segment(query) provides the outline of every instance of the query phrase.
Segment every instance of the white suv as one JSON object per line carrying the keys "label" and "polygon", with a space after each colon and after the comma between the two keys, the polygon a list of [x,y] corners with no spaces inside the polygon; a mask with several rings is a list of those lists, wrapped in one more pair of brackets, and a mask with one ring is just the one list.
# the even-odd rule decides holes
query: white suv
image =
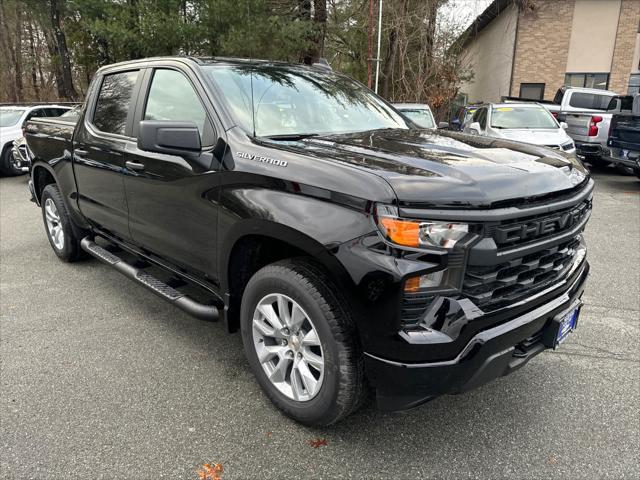
{"label": "white suv", "polygon": [[575,153],[575,146],[573,141],[566,132],[566,124],[558,122],[550,112],[539,103],[517,103],[487,104],[478,107],[471,120],[464,128],[465,133],[517,141],[560,150],[569,154]]}
{"label": "white suv", "polygon": [[22,174],[22,170],[16,168],[11,161],[13,142],[23,136],[23,128],[26,121],[35,117],[56,117],[61,115],[72,108],[71,106],[57,105],[10,105],[0,106],[0,175],[9,176]]}

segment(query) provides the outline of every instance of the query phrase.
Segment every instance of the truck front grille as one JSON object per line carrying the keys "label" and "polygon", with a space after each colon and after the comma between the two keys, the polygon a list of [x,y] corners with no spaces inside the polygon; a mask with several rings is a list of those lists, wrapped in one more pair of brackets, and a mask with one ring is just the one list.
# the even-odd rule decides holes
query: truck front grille
{"label": "truck front grille", "polygon": [[463,286],[463,294],[481,308],[498,308],[518,301],[560,281],[567,275],[576,258],[577,254],[580,248],[580,238],[575,238],[559,245],[542,249],[511,261],[491,266],[468,266],[465,275]]}
{"label": "truck front grille", "polygon": [[484,237],[493,238],[500,250],[511,247],[525,244],[532,241],[538,241],[545,238],[550,238],[577,227],[579,225],[585,223],[590,215],[592,207],[591,200],[587,199],[574,206],[549,213],[511,220],[486,224]]}

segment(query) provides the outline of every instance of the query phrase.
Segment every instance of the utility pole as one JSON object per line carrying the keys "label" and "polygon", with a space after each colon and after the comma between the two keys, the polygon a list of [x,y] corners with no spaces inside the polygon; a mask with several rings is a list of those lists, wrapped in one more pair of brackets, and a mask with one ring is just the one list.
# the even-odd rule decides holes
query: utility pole
{"label": "utility pole", "polygon": [[372,80],[373,43],[373,24],[374,0],[369,0],[369,14],[368,37],[368,46],[367,69],[367,86],[371,89],[373,85]]}
{"label": "utility pole", "polygon": [[378,28],[377,49],[376,64],[375,87],[375,93],[378,93],[379,76],[379,72],[381,59],[380,60],[381,46],[382,19],[383,0],[379,0],[378,23]]}

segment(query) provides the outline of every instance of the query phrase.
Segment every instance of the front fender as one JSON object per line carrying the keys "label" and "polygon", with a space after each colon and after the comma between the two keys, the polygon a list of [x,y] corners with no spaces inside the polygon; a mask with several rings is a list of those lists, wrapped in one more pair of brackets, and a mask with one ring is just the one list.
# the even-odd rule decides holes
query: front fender
{"label": "front fender", "polygon": [[219,236],[220,263],[219,268],[222,291],[227,291],[228,285],[227,275],[231,252],[235,244],[242,238],[249,235],[260,235],[284,242],[297,248],[321,262],[328,270],[340,280],[353,284],[344,267],[334,254],[342,243],[371,232],[375,228],[367,211],[305,195],[299,187],[297,192],[262,188],[257,185],[245,185],[223,188],[220,193]]}

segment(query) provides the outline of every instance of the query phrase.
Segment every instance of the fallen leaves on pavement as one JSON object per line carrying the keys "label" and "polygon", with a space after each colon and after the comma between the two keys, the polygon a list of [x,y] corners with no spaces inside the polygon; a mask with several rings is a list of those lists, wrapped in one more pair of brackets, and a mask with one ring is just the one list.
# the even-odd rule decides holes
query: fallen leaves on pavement
{"label": "fallen leaves on pavement", "polygon": [[322,446],[327,446],[328,444],[327,440],[325,439],[315,439],[308,441],[309,445],[316,449],[321,447]]}
{"label": "fallen leaves on pavement", "polygon": [[221,475],[224,470],[220,463],[217,463],[213,465],[208,464],[204,464],[201,469],[196,470],[196,474],[198,475],[199,480],[221,480]]}

